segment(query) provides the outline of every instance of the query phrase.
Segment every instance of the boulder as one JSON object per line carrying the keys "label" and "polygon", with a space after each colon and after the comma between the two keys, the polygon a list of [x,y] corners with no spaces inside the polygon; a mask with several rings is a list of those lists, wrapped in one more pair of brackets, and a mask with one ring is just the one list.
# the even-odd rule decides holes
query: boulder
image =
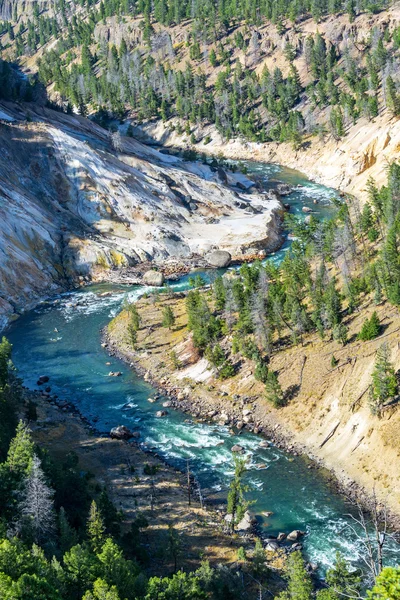
{"label": "boulder", "polygon": [[110,371],[108,375],[108,376],[113,377],[118,377],[122,375],[122,372],[118,371],[116,372]]}
{"label": "boulder", "polygon": [[235,444],[231,449],[232,452],[242,453],[244,451],[244,447],[238,444]]}
{"label": "boulder", "polygon": [[297,541],[304,533],[299,530],[294,530],[287,535],[287,540],[290,541]]}
{"label": "boulder", "polygon": [[161,287],[164,283],[165,279],[163,273],[154,270],[150,270],[146,272],[145,272],[142,279],[143,283],[150,286]]}
{"label": "boulder", "polygon": [[260,448],[268,448],[270,444],[269,443],[267,440],[262,440],[259,445]]}
{"label": "boulder", "polygon": [[141,435],[139,431],[134,431],[136,432],[132,432],[132,437],[135,438],[139,438],[140,436]]}
{"label": "boulder", "polygon": [[157,411],[155,415],[158,418],[160,418],[168,415],[168,412],[165,410],[159,410],[161,411]]}
{"label": "boulder", "polygon": [[311,213],[312,211],[313,210],[309,207],[305,206],[302,207],[302,212],[307,213]]}
{"label": "boulder", "polygon": [[228,182],[227,175],[225,171],[220,167],[218,167],[217,170],[217,174],[219,179],[222,183],[226,185]]}
{"label": "boulder", "polygon": [[271,541],[266,544],[265,549],[268,551],[276,552],[279,548],[279,543],[275,541]]}
{"label": "boulder", "polygon": [[120,425],[111,429],[110,434],[111,438],[115,439],[119,439],[126,440],[130,439],[133,437],[133,433],[125,426],[124,425]]}
{"label": "boulder", "polygon": [[302,550],[303,546],[301,543],[298,543],[296,542],[292,544],[290,548],[292,552],[293,551],[298,551]]}
{"label": "boulder", "polygon": [[284,183],[279,183],[281,184],[278,184],[276,189],[281,196],[289,195],[292,191],[292,189],[289,185]]}
{"label": "boulder", "polygon": [[49,381],[49,377],[47,376],[41,376],[38,378],[37,385],[41,385],[48,382]]}
{"label": "boulder", "polygon": [[226,514],[224,518],[224,519],[227,523],[231,523],[232,521],[232,516],[233,518],[232,514]]}
{"label": "boulder", "polygon": [[242,519],[237,525],[237,530],[240,531],[247,531],[251,530],[254,521],[248,511],[246,511],[243,518]]}
{"label": "boulder", "polygon": [[156,398],[150,397],[147,399],[149,401],[147,402],[154,403],[158,400]]}
{"label": "boulder", "polygon": [[163,402],[162,406],[165,408],[168,408],[172,406],[172,402],[168,400],[168,401]]}
{"label": "boulder", "polygon": [[217,250],[212,252],[211,252],[205,256],[206,261],[210,266],[218,268],[223,268],[229,266],[231,259],[231,255],[228,251]]}
{"label": "boulder", "polygon": [[282,532],[280,532],[277,537],[277,541],[280,542],[284,541],[286,538],[286,533]]}

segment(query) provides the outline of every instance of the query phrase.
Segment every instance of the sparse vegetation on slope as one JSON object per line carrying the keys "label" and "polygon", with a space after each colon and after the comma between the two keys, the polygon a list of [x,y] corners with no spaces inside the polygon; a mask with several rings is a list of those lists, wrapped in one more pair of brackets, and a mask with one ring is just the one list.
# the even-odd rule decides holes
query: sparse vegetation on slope
{"label": "sparse vegetation on slope", "polygon": [[[399,168],[395,164],[390,169],[388,186],[378,190],[371,181],[371,198],[375,208],[371,209],[370,226],[380,230],[379,240],[370,241],[355,203],[349,206],[339,202],[336,218],[320,224],[313,219],[307,225],[290,219],[296,238],[279,267],[257,263],[242,266],[238,272],[217,278],[209,290],[195,288],[183,299],[165,296],[176,317],[176,326],[163,342],[162,362],[158,364],[150,349],[159,347],[157,324],[163,319],[156,305],[144,299],[137,305],[144,326],[138,335],[136,359],[159,380],[166,382],[179,394],[190,395],[190,403],[184,407],[207,414],[216,408],[215,420],[225,420],[242,427],[245,423],[254,430],[259,430],[273,418],[282,424],[301,442],[337,470],[344,468],[352,477],[370,489],[375,485],[382,496],[390,489],[390,501],[395,510],[399,511],[400,501],[396,464],[400,448],[394,432],[400,418],[398,399],[398,358],[396,336],[399,326],[396,265],[398,261],[396,240],[398,224],[396,201]],[[124,348],[125,312],[110,327],[111,336]],[[252,404],[241,415],[234,399],[236,394],[257,400],[256,410]],[[269,404],[280,411],[274,413]]]}

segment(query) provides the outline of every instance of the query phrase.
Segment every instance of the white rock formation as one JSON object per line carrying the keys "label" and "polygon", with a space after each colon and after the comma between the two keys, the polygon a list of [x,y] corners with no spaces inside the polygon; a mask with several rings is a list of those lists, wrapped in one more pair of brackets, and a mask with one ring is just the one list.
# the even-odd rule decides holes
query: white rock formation
{"label": "white rock formation", "polygon": [[172,256],[182,259],[194,253],[203,254],[215,249],[227,250],[234,256],[252,253],[258,249],[275,250],[280,244],[279,225],[281,210],[280,202],[264,195],[244,192],[235,187],[235,177],[230,177],[230,186],[218,183],[217,174],[207,166],[183,162],[181,158],[165,155],[130,138],[122,138],[120,151],[113,151],[108,132],[86,119],[44,109],[29,107],[33,122],[21,121],[21,109],[9,104],[0,104],[0,114],[6,115],[0,127],[0,142],[2,150],[0,158],[0,325],[5,325],[1,315],[9,315],[35,304],[38,299],[68,286],[79,278],[106,279],[110,270],[145,261],[161,262]]}

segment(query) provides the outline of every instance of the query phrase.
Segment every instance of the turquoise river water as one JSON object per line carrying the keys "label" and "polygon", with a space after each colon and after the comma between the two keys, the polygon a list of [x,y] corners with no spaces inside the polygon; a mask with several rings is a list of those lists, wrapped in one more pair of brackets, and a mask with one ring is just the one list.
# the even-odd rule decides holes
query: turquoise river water
{"label": "turquoise river water", "polygon": [[[300,457],[293,457],[271,444],[269,448],[259,448],[261,437],[248,433],[231,435],[228,428],[211,424],[187,422],[187,416],[171,409],[164,419],[154,417],[159,406],[146,401],[155,390],[116,358],[110,358],[100,343],[100,331],[118,311],[126,293],[132,301],[144,292],[146,288],[100,285],[63,295],[43,303],[36,309],[24,315],[9,328],[7,335],[12,343],[14,362],[26,385],[35,389],[38,375],[49,375],[52,391],[61,397],[74,402],[81,412],[103,432],[118,424],[140,426],[142,443],[153,448],[174,466],[184,467],[187,457],[205,493],[219,493],[224,498],[233,470],[231,448],[236,442],[243,445],[249,458],[249,469],[246,476],[250,488],[249,496],[254,502],[251,508],[265,532],[272,535],[297,529],[305,530],[304,549],[308,558],[319,565],[322,571],[331,564],[338,549],[349,561],[357,561],[360,546],[348,526],[349,506],[318,472],[309,469],[307,461]],[[308,205],[323,219],[333,212],[329,200],[335,192],[309,181],[298,173],[272,165],[246,163],[248,168],[268,186],[272,186],[275,177],[296,187],[284,201],[290,203],[292,212],[301,215],[303,206]],[[172,284],[175,290],[188,288],[188,276]],[[289,246],[288,242],[268,260],[279,261]],[[107,377],[110,370],[121,370],[124,374],[119,378]],[[388,562],[397,562],[400,554],[393,548]],[[273,511],[269,518],[261,514],[267,511]],[[264,463],[267,467],[260,470],[256,464]],[[101,295],[104,291],[113,292],[105,297]]]}

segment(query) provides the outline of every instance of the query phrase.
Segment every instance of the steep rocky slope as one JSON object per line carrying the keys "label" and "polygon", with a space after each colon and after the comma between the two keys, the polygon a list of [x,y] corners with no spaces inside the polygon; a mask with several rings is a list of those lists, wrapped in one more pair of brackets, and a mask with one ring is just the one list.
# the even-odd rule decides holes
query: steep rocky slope
{"label": "steep rocky slope", "polygon": [[[139,331],[137,348],[134,353],[127,342],[126,329],[130,316],[124,311],[111,322],[108,330],[113,346],[131,362],[148,372],[148,376],[171,394],[177,407],[194,415],[241,428],[245,426],[252,431],[262,432],[277,439],[285,439],[289,448],[306,452],[321,462],[336,474],[348,491],[355,491],[354,483],[371,493],[374,489],[380,501],[385,502],[396,515],[400,515],[400,482],[398,477],[400,412],[396,403],[386,409],[381,418],[372,415],[368,403],[368,393],[377,350],[384,341],[388,343],[394,367],[400,369],[400,352],[397,340],[400,326],[398,310],[385,304],[378,311],[382,324],[382,335],[367,343],[358,341],[356,336],[364,320],[376,308],[368,300],[358,312],[346,319],[350,341],[344,348],[338,342],[323,340],[314,335],[306,336],[304,344],[282,350],[271,357],[271,368],[278,373],[280,383],[283,389],[291,398],[285,407],[276,409],[266,400],[264,386],[253,377],[255,362],[238,355],[233,358],[238,370],[234,377],[222,381],[216,377],[216,370],[194,349],[190,332],[186,329],[187,319],[184,299],[175,296],[168,300],[177,318],[177,326],[171,331],[161,327],[162,308],[148,299],[141,300],[137,305],[142,321],[143,330]],[[170,358],[174,349],[180,368]],[[333,354],[338,364],[333,368],[330,362]]]}
{"label": "steep rocky slope", "polygon": [[[242,257],[261,249],[272,250],[280,245],[279,224],[282,207],[277,197],[244,190],[253,184],[245,176],[214,171],[209,168],[161,154],[129,138],[118,138],[111,144],[108,132],[84,118],[70,116],[30,105],[24,109],[9,104],[0,106],[0,141],[2,149],[0,160],[0,254],[1,325],[10,314],[33,305],[40,297],[67,287],[80,279],[97,280],[106,278],[109,270],[146,261],[160,262],[170,256],[184,258],[220,247]],[[30,113],[29,123],[25,118],[27,109]]]}
{"label": "steep rocky slope", "polygon": [[[386,181],[388,164],[400,159],[400,121],[385,112],[371,122],[364,119],[349,129],[349,133],[343,140],[310,138],[309,143],[304,149],[295,150],[290,143],[260,143],[237,140],[225,141],[213,126],[199,127],[195,131],[199,139],[210,136],[212,141],[205,146],[200,142],[193,147],[199,151],[211,154],[221,154],[227,158],[277,163],[301,171],[317,182],[356,196],[363,202],[368,198],[367,183],[371,176],[381,187]],[[156,142],[168,146],[187,148],[193,146],[185,136],[179,135],[173,130],[174,120],[168,124],[158,121],[139,125],[135,130],[135,135],[147,143]]]}

